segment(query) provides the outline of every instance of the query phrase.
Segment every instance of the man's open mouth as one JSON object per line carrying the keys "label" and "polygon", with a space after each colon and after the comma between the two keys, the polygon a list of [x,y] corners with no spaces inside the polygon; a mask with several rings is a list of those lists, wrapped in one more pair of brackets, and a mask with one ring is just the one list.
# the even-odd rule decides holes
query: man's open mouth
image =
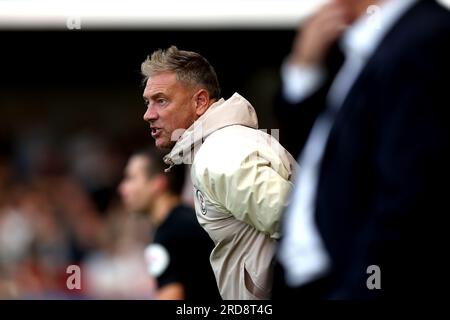
{"label": "man's open mouth", "polygon": [[160,128],[155,127],[151,127],[151,134],[153,138],[155,138],[160,135],[160,134],[162,131],[162,129]]}

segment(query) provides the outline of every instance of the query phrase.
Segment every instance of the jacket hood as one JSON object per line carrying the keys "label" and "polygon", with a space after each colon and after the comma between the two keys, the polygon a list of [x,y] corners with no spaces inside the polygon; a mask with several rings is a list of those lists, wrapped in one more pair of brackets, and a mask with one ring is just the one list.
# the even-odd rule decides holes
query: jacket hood
{"label": "jacket hood", "polygon": [[235,93],[227,100],[221,99],[210,106],[207,111],[190,126],[180,137],[169,154],[164,157],[164,162],[171,167],[165,170],[169,171],[172,166],[183,163],[192,165],[195,154],[199,149],[204,140],[212,133],[222,128],[233,125],[240,125],[249,127],[254,129],[258,129],[258,121],[256,113],[253,107],[247,100],[237,93]]}

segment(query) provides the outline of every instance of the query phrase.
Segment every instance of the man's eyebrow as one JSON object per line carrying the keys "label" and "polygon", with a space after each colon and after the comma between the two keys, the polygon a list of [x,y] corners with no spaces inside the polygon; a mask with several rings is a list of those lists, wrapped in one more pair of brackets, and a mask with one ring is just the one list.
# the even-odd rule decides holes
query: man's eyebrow
{"label": "man's eyebrow", "polygon": [[[153,94],[148,98],[154,100],[155,99],[159,98],[160,97],[165,97],[165,94],[162,92],[158,92]],[[144,95],[143,94],[143,99],[146,100],[147,100],[149,99]]]}

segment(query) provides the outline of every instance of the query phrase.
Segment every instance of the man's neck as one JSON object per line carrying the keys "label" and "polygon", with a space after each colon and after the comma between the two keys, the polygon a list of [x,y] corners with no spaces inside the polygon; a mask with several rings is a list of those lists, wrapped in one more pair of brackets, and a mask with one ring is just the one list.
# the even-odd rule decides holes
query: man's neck
{"label": "man's neck", "polygon": [[153,225],[158,226],[162,224],[173,209],[180,204],[181,200],[179,196],[175,196],[170,194],[163,194],[157,198],[153,206],[150,210],[150,218]]}

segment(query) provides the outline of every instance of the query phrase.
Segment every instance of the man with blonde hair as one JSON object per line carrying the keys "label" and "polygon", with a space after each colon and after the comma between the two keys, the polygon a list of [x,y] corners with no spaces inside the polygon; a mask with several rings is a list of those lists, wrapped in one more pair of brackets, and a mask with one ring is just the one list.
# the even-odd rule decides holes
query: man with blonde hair
{"label": "man with blonde hair", "polygon": [[143,95],[147,108],[144,119],[150,123],[151,133],[158,148],[172,150],[163,158],[170,167],[180,164],[192,164],[191,175],[194,188],[195,207],[198,220],[208,233],[215,243],[210,259],[222,299],[267,299],[271,297],[272,275],[276,242],[280,235],[280,216],[287,203],[287,198],[292,188],[291,180],[296,163],[290,154],[271,136],[258,130],[258,123],[255,111],[249,102],[237,93],[227,100],[220,98],[220,88],[215,71],[208,61],[198,53],[179,50],[173,46],[168,49],[155,51],[142,65],[142,72],[145,77],[146,85]]}

